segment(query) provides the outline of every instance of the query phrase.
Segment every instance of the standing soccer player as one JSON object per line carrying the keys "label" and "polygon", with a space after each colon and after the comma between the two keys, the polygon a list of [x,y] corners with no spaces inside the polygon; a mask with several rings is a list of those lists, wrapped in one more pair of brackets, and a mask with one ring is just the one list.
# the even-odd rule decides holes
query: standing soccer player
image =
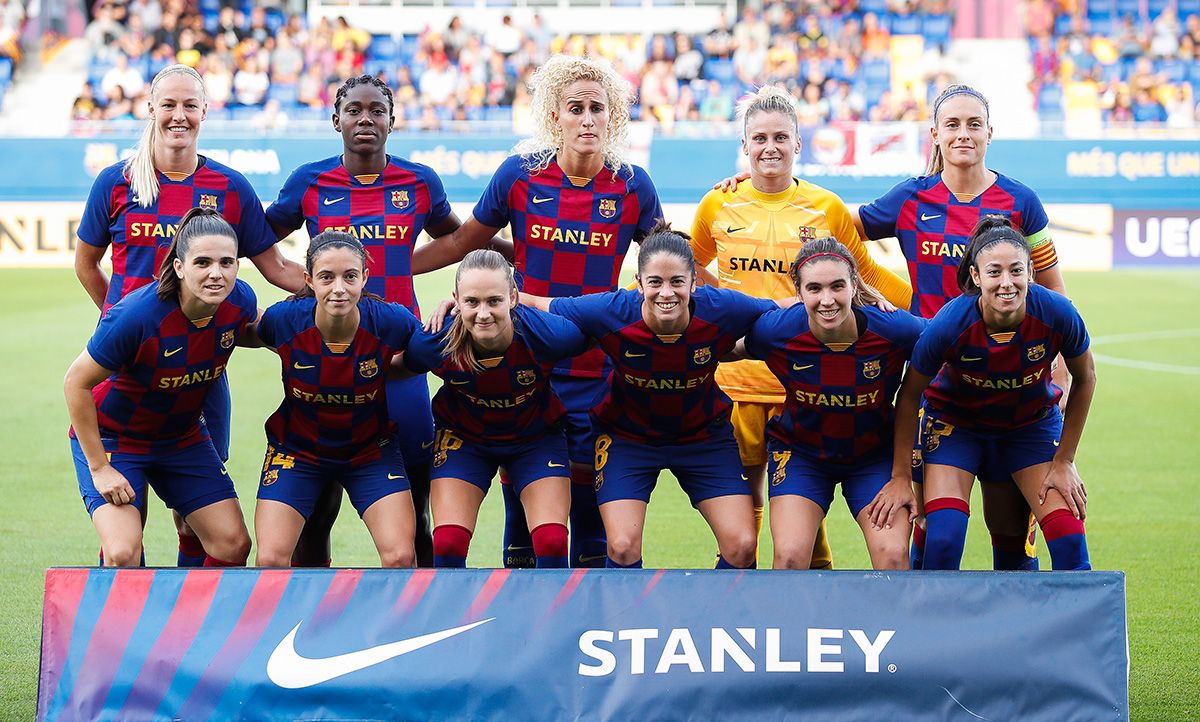
{"label": "standing soccer player", "polygon": [[[524,292],[547,297],[570,297],[616,289],[621,267],[631,243],[646,235],[663,214],[656,192],[646,171],[623,160],[632,96],[630,85],[604,60],[559,56],[552,57],[531,77],[533,115],[538,127],[534,137],[522,142],[496,172],[467,222],[450,237],[437,239],[417,250],[413,259],[415,274],[435,270],[462,259],[468,251],[482,247],[501,228],[511,224],[518,286]],[[558,365],[552,377],[553,388],[567,409],[567,432],[572,463],[571,566],[603,566],[607,549],[593,489],[593,438],[587,413],[604,388],[608,368],[601,353],[593,351]],[[505,566],[530,566],[529,539],[518,497],[506,483]]]}
{"label": "standing soccer player", "polygon": [[568,515],[570,504],[569,454],[562,424],[566,411],[550,386],[550,374],[556,363],[584,352],[589,342],[578,327],[563,318],[518,305],[518,294],[511,267],[500,253],[483,249],[470,252],[457,267],[454,296],[457,313],[441,334],[417,334],[404,357],[405,366],[417,372],[432,371],[444,381],[433,402],[437,431],[431,486],[431,505],[437,525],[434,531],[435,566],[463,568],[481,504],[499,467],[504,468],[524,507],[537,568],[568,567]]}
{"label": "standing soccer player", "polygon": [[289,567],[305,521],[328,487],[344,488],[375,542],[383,567],[413,567],[415,515],[396,427],[389,419],[384,384],[394,355],[406,348],[420,322],[404,306],[387,303],[364,289],[369,280],[364,244],[345,232],[328,231],[312,237],[306,258],[306,291],[269,307],[258,324],[258,338],[280,355],[285,399],[266,423],[267,443],[255,516],[258,566]]}
{"label": "standing soccer player", "polygon": [[781,413],[767,423],[772,535],[776,568],[809,568],[814,541],[840,483],[851,513],[862,529],[874,569],[907,569],[911,519],[916,516],[916,501],[910,486],[892,488],[897,496],[907,493],[909,514],[884,527],[874,525],[865,510],[890,480],[894,413],[892,403],[906,363],[923,328],[923,322],[904,311],[885,312],[873,307],[880,294],[861,280],[851,251],[833,238],[824,238],[805,242],[789,272],[802,304],[762,315],[738,348],[763,361],[782,384],[787,396]]}
{"label": "standing soccer player", "polygon": [[[394,99],[386,83],[372,76],[364,75],[347,79],[337,91],[332,121],[343,142],[343,154],[302,165],[286,180],[277,200],[267,209],[267,218],[280,238],[305,225],[310,238],[329,230],[343,231],[357,238],[367,250],[370,273],[365,290],[420,314],[412,280],[412,255],[417,236],[423,231],[438,237],[458,229],[460,223],[449,206],[441,180],[431,168],[387,153],[386,142],[394,124]],[[427,383],[424,376],[388,380],[387,401],[391,417],[398,427],[398,436],[416,511],[416,552],[419,566],[432,566],[432,539],[428,519],[429,467],[434,430]],[[296,565],[327,567],[330,563],[329,534],[340,507],[341,489],[330,485],[309,519],[296,553]]]}
{"label": "standing soccer player", "polygon": [[737,445],[729,419],[731,403],[713,380],[717,365],[762,313],[778,308],[776,302],[753,298],[729,289],[695,288],[694,258],[686,234],[675,232],[663,224],[642,242],[638,258],[638,289],[552,299],[522,294],[522,302],[565,316],[595,340],[614,365],[606,392],[591,412],[595,435],[595,489],[607,536],[607,566],[618,568],[642,567],[642,540],[648,502],[660,471],[669,469],[712,529],[719,548],[718,569],[755,567],[756,538],[750,488],[741,474]]}
{"label": "standing soccer player", "polygon": [[258,314],[255,296],[248,285],[236,279],[239,245],[234,229],[214,211],[196,209],[184,215],[165,258],[158,282],[133,291],[108,310],[85,349],[67,371],[64,386],[71,423],[71,444],[81,495],[100,538],[104,562],[108,566],[137,566],[142,553],[143,512],[148,485],[199,535],[205,566],[244,566],[251,545],[231,481],[200,416],[213,385],[224,376],[233,347]]}
{"label": "standing soccer player", "polygon": [[[897,238],[908,263],[913,290],[912,313],[929,319],[960,291],[957,282],[957,269],[973,229],[984,216],[996,213],[1010,218],[1028,242],[1038,283],[1062,294],[1066,293],[1045,211],[1035,192],[1016,180],[987,168],[985,156],[992,135],[987,101],[982,94],[967,85],[951,85],[934,102],[931,132],[933,147],[926,175],[904,181],[880,198],[857,209],[856,216],[865,239]],[[1023,496],[1006,475],[985,467],[982,471],[985,520],[991,534],[995,569],[1038,569],[1034,536],[1037,527]],[[919,569],[925,531],[919,525],[914,530],[913,567]],[[1056,369],[1055,382],[1067,390],[1065,368]]]}
{"label": "standing soccer player", "polygon": [[[717,284],[753,296],[777,300],[792,296],[796,290],[788,276],[791,263],[807,240],[832,237],[843,241],[862,271],[862,279],[898,307],[908,306],[912,291],[902,279],[875,263],[860,240],[849,211],[839,197],[825,189],[792,176],[794,158],[801,148],[795,106],[785,90],[768,84],[742,100],[740,110],[743,126],[742,148],[749,161],[749,181],[729,190],[714,189],[705,195],[697,209],[692,228],[692,244],[701,280],[708,274],[703,270],[716,258],[718,262]],[[720,365],[716,380],[734,402],[732,418],[743,468],[754,494],[756,527],[761,528],[764,503],[764,473],[768,457],[765,429],[769,420],[780,413],[785,402],[784,389],[763,361],[745,360]],[[832,557],[821,521],[812,555],[813,568],[832,568]]]}
{"label": "standing soccer player", "polygon": [[[923,422],[926,530],[925,564],[926,569],[957,569],[961,561],[969,512],[968,502],[973,481],[985,465],[992,465],[1015,480],[1043,531],[1054,569],[1090,569],[1083,522],[1086,511],[1086,490],[1073,464],[1096,385],[1088,335],[1078,312],[1064,296],[1032,283],[1032,255],[1024,236],[1003,216],[986,216],[970,239],[957,273],[963,295],[952,300],[935,315],[918,342],[897,402],[897,426],[892,475],[901,486],[912,481],[908,440],[915,434],[921,396],[925,395],[926,410]],[[1051,363],[1061,352],[1074,384],[1063,413],[1058,409],[1062,390],[1051,381]],[[867,509],[876,524],[891,523],[901,501],[883,495]]]}
{"label": "standing soccer player", "polygon": [[[239,256],[249,257],[270,283],[293,292],[303,286],[303,269],[282,257],[253,188],[240,173],[198,153],[198,135],[207,110],[207,96],[201,76],[187,65],[172,65],[158,72],[150,86],[149,119],[133,155],[101,171],[93,185],[77,233],[81,242],[76,246],[75,269],[81,284],[104,314],[125,295],[152,282],[184,215],[194,207],[215,210],[235,228]],[[229,457],[230,399],[227,380],[223,374],[213,386],[204,408],[204,422],[222,461]],[[205,551],[176,514],[180,567],[203,564]],[[113,277],[107,277],[99,265],[111,245]]]}

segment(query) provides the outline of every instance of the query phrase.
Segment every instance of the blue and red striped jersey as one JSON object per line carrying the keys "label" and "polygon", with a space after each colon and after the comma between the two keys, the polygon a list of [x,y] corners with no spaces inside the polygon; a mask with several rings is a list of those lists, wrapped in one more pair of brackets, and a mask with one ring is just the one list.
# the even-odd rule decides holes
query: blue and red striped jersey
{"label": "blue and red striped jersey", "polygon": [[861,336],[846,349],[835,351],[818,340],[811,331],[805,307],[801,304],[768,313],[759,318],[744,340],[750,356],[764,361],[786,389],[786,400],[781,414],[768,422],[767,433],[787,445],[800,448],[817,458],[844,464],[874,454],[891,452],[894,422],[894,400],[906,364],[926,323],[901,309],[890,314],[870,306],[854,309]]}
{"label": "blue and red striped jersey", "polygon": [[658,445],[691,443],[706,440],[718,423],[728,420],[732,403],[715,382],[714,375],[719,359],[730,351],[761,314],[779,307],[774,301],[753,298],[732,290],[703,286],[692,293],[690,322],[682,335],[659,336],[648,328],[642,317],[642,295],[639,291],[625,290],[579,297],[553,299],[549,310],[574,322],[588,335],[595,338],[614,366],[607,392],[590,413],[599,425],[631,440]]}
{"label": "blue and red striped jersey", "polygon": [[161,173],[157,174],[160,188],[157,200],[145,209],[137,203],[125,173],[123,161],[108,167],[99,174],[91,189],[77,232],[78,239],[97,248],[112,245],[112,276],[102,312],[106,313],[119,299],[154,280],[183,216],[194,207],[216,209],[233,227],[239,240],[239,256],[253,257],[269,249],[277,240],[266,219],[261,202],[247,180],[238,172],[202,155],[196,171],[183,180],[174,181]]}
{"label": "blue and red striped jersey", "polygon": [[911,178],[897,185],[882,197],[858,209],[868,239],[896,237],[906,258],[913,289],[912,313],[929,319],[951,299],[961,295],[956,278],[958,265],[974,228],[985,215],[996,214],[1008,216],[1031,245],[1035,271],[1044,270],[1056,264],[1057,259],[1048,230],[1048,217],[1034,190],[998,172],[996,180],[988,189],[970,201],[961,201],[946,187],[940,174]]}
{"label": "blue and red striped jersey", "polygon": [[[511,223],[517,284],[524,292],[547,297],[571,297],[616,290],[622,265],[631,244],[645,236],[664,214],[649,175],[639,166],[628,166],[616,172],[606,167],[586,185],[576,186],[555,161],[545,169],[530,173],[520,156],[509,156],[497,170],[473,211],[474,218],[487,226],[501,228]],[[603,356],[598,350],[559,365],[559,371],[575,376],[600,377],[606,373]]]}
{"label": "blue and red striped jersey", "polygon": [[514,309],[514,335],[512,343],[502,356],[480,359],[484,369],[478,373],[462,368],[442,355],[445,336],[451,324],[450,316],[446,320],[446,329],[436,335],[420,332],[414,336],[405,355],[405,366],[418,373],[431,371],[444,380],[432,403],[434,416],[439,425],[451,428],[463,437],[480,443],[497,442],[525,442],[539,438],[555,428],[565,413],[563,405],[551,388],[549,376],[555,362],[583,353],[591,342],[577,326],[564,318],[522,306]]}
{"label": "blue and red striped jersey", "polygon": [[1058,401],[1063,391],[1051,382],[1051,364],[1060,352],[1067,359],[1077,357],[1087,351],[1090,341],[1082,319],[1067,297],[1031,283],[1028,290],[1025,317],[1016,331],[989,334],[978,307],[979,296],[961,296],[948,303],[930,322],[917,345],[912,358],[912,367],[922,374],[935,377],[925,393],[926,402],[938,418],[965,427],[1015,428],[1041,419]]}
{"label": "blue and red striped jersey", "polygon": [[87,346],[88,353],[101,367],[116,372],[93,389],[101,435],[107,452],[147,454],[187,447],[210,439],[206,427],[200,422],[204,401],[212,384],[225,373],[230,356],[244,327],[257,317],[257,302],[250,285],[238,280],[228,298],[218,306],[210,320],[201,327],[186,317],[175,299],[162,300],[157,297],[157,283],[137,289],[113,306],[101,320]]}
{"label": "blue and red striped jersey", "polygon": [[358,238],[368,251],[370,272],[365,289],[389,301],[402,304],[415,314],[419,313],[411,272],[411,257],[417,238],[424,229],[443,222],[452,212],[440,179],[430,167],[390,155],[382,175],[353,176],[343,167],[340,155],[302,165],[293,172],[265,214],[276,230],[290,232],[304,225],[310,237],[327,230],[343,231]]}
{"label": "blue and red striped jersey", "polygon": [[420,324],[414,315],[400,304],[381,302],[364,296],[359,302],[360,320],[358,331],[347,348],[335,350],[326,344],[314,321],[315,299],[311,297],[279,302],[266,309],[258,325],[258,336],[281,357],[284,400],[266,423],[266,433],[298,457],[314,463],[329,462],[359,465],[381,458],[381,447],[393,442],[395,424],[388,419],[385,387],[392,356],[405,349]]}

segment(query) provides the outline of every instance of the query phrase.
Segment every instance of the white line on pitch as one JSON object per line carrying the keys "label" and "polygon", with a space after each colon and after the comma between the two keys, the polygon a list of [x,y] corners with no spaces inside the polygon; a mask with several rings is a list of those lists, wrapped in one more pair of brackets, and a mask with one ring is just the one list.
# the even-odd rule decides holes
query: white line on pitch
{"label": "white line on pitch", "polygon": [[1176,373],[1188,375],[1200,375],[1200,367],[1184,366],[1113,357],[1093,352],[1093,358],[1097,361],[1113,365],[1143,370]]}
{"label": "white line on pitch", "polygon": [[1174,330],[1150,331],[1096,337],[1092,338],[1092,344],[1103,344],[1122,343],[1138,341],[1166,339],[1200,336],[1200,329],[1176,329]]}

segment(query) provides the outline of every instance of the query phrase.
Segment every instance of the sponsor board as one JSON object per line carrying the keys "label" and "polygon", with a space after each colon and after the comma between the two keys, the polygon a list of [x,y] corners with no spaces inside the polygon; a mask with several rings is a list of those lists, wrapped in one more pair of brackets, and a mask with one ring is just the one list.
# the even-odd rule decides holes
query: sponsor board
{"label": "sponsor board", "polygon": [[1124,575],[1118,572],[1058,573],[701,572],[681,570],[217,570],[56,568],[46,573],[38,720],[149,719],[685,719],[844,718],[1125,719],[1129,714]]}
{"label": "sponsor board", "polygon": [[1116,210],[1113,217],[1113,258],[1115,266],[1169,265],[1200,266],[1200,209],[1186,210]]}

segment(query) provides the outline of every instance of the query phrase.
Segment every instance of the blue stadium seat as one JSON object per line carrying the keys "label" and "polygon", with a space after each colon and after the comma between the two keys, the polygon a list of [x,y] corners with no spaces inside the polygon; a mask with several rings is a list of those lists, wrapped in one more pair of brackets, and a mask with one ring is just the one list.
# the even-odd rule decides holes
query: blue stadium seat
{"label": "blue stadium seat", "polygon": [[1142,15],[1141,0],[1115,0],[1115,13],[1117,18],[1133,17],[1135,21],[1143,19]]}
{"label": "blue stadium seat", "polygon": [[1177,0],[1177,12],[1181,20],[1185,20],[1189,15],[1200,14],[1200,0]]}
{"label": "blue stadium seat", "polygon": [[819,23],[822,31],[828,38],[838,38],[844,28],[846,17],[838,14],[830,14],[819,19]]}
{"label": "blue stadium seat", "polygon": [[393,60],[379,59],[369,59],[364,62],[364,73],[370,75],[378,77],[381,73],[386,74],[389,80],[393,78],[395,73],[396,64]]}
{"label": "blue stadium seat", "polygon": [[218,30],[219,24],[219,17],[217,14],[209,13],[203,13],[202,18],[203,26],[206,33],[213,34]]}
{"label": "blue stadium seat", "polygon": [[221,6],[220,0],[199,0],[198,4],[198,8],[202,13],[215,15],[219,13]]}
{"label": "blue stadium seat", "polygon": [[879,15],[887,14],[888,9],[887,4],[887,0],[861,0],[858,4],[858,12],[865,14],[869,12]]}
{"label": "blue stadium seat", "polygon": [[1168,83],[1174,84],[1183,82],[1188,78],[1189,72],[1187,65],[1181,60],[1175,57],[1161,59],[1155,62],[1155,71],[1161,74]]}
{"label": "blue stadium seat", "polygon": [[0,57],[0,85],[8,85],[12,77],[13,67],[13,63],[11,59],[7,57]]}
{"label": "blue stadium seat", "polygon": [[1089,20],[1102,19],[1111,19],[1114,14],[1114,0],[1089,0],[1087,3],[1087,16]]}
{"label": "blue stadium seat", "polygon": [[391,35],[374,35],[368,50],[369,57],[380,60],[397,60],[400,56],[400,45]]}
{"label": "blue stadium seat", "polygon": [[401,36],[398,40],[398,59],[408,62],[418,51],[420,46],[418,36]]}
{"label": "blue stadium seat", "polygon": [[274,35],[286,24],[286,16],[283,12],[276,8],[268,8],[265,12],[265,24],[269,31]]}
{"label": "blue stadium seat", "polygon": [[1098,18],[1089,18],[1088,23],[1088,27],[1091,34],[1096,35],[1111,37],[1113,36],[1116,23],[1112,17],[1102,17]]}
{"label": "blue stadium seat", "polygon": [[1038,93],[1038,114],[1044,120],[1061,120],[1063,116],[1063,89],[1058,83],[1047,83],[1041,87]]}
{"label": "blue stadium seat", "polygon": [[1152,21],[1162,14],[1163,11],[1174,5],[1173,0],[1148,0],[1147,7],[1148,18]]}
{"label": "blue stadium seat", "polygon": [[717,81],[723,84],[729,83],[735,81],[736,75],[732,60],[728,59],[713,58],[706,61],[704,65],[704,71],[706,78]]}
{"label": "blue stadium seat", "polygon": [[924,16],[922,22],[922,31],[927,43],[944,48],[949,44],[953,24],[950,16],[943,14],[930,14]]}
{"label": "blue stadium seat", "polygon": [[485,118],[490,121],[494,121],[511,122],[513,118],[513,110],[511,106],[490,106],[485,109]]}
{"label": "blue stadium seat", "polygon": [[867,59],[862,62],[860,69],[860,75],[865,83],[868,93],[873,94],[877,97],[883,91],[890,89],[891,85],[891,66],[890,61],[883,59]]}
{"label": "blue stadium seat", "polygon": [[889,17],[891,35],[918,35],[922,34],[922,20],[921,16],[912,13],[905,15],[892,14]]}
{"label": "blue stadium seat", "polygon": [[1070,26],[1072,18],[1070,14],[1063,13],[1056,17],[1053,31],[1055,36],[1062,36],[1067,34],[1070,30]]}
{"label": "blue stadium seat", "polygon": [[273,83],[268,87],[267,99],[277,101],[283,108],[288,109],[298,104],[298,89],[296,84]]}

